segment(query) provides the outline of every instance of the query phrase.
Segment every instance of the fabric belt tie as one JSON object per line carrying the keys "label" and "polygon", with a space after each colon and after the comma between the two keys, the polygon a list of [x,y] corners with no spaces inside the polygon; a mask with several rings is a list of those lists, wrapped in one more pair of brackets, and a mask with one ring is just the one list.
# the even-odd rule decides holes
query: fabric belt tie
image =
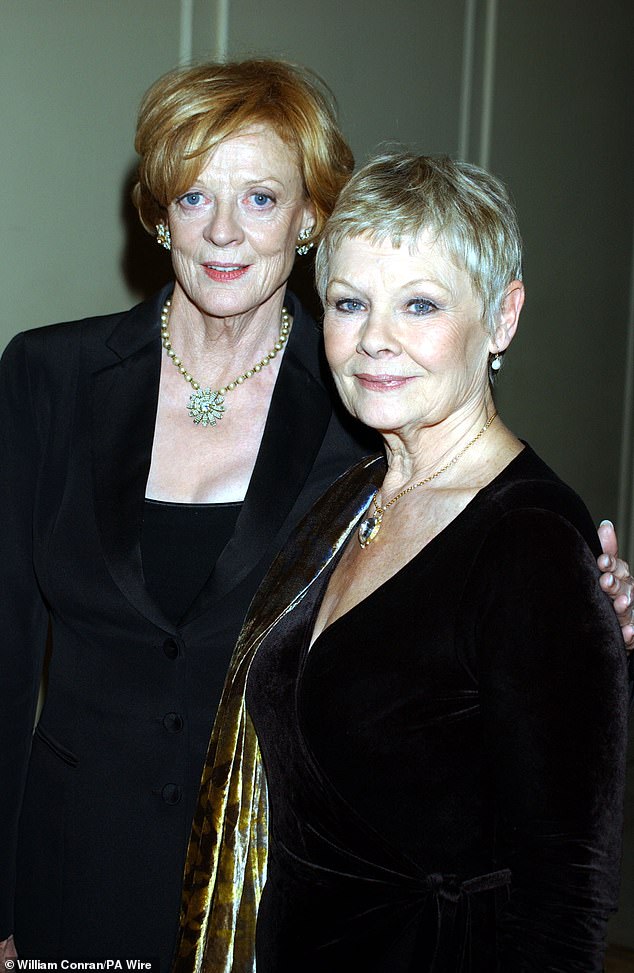
{"label": "fabric belt tie", "polygon": [[437,913],[437,936],[436,945],[429,973],[445,973],[450,970],[460,973],[468,973],[471,968],[471,912],[470,899],[472,894],[489,891],[510,886],[512,877],[510,869],[504,869],[461,881],[457,876],[433,873],[427,876],[426,884],[436,903]]}

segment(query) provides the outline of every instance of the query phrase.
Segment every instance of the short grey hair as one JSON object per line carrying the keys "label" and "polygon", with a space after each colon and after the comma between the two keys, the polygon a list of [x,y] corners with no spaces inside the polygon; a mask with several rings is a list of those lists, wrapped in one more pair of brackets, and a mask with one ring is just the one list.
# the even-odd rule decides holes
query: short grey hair
{"label": "short grey hair", "polygon": [[482,301],[483,321],[492,335],[507,287],[515,279],[522,280],[522,244],[516,215],[508,193],[502,182],[488,172],[467,162],[455,161],[446,156],[434,157],[395,152],[377,156],[361,168],[345,186],[326,225],[316,256],[316,282],[320,297],[324,301],[329,278],[329,268],[334,253],[346,239],[365,236],[378,243],[388,241],[397,247],[405,243],[415,250],[416,239],[424,231],[432,231],[451,259],[469,274],[475,292]]}

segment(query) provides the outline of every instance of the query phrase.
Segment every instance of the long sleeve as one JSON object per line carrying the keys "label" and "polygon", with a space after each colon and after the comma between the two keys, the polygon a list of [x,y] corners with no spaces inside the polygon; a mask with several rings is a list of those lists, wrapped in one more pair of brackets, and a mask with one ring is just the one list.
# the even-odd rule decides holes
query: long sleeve
{"label": "long sleeve", "polygon": [[17,830],[47,631],[47,610],[39,590],[33,563],[33,511],[37,487],[40,450],[38,430],[23,336],[17,336],[5,351],[0,367],[0,509],[2,513],[2,527],[0,535],[0,778],[2,790],[0,815],[0,941],[12,932]]}
{"label": "long sleeve", "polygon": [[[602,971],[607,917],[617,906],[625,761],[627,692],[625,656],[612,609],[598,586],[594,555],[576,529],[560,515],[536,508],[508,512],[489,536],[476,563],[473,597],[485,750],[490,762],[496,805],[496,840],[498,860],[512,868],[511,894],[498,922],[499,970],[508,973],[519,971]],[[566,583],[566,605],[561,604],[562,578]]]}

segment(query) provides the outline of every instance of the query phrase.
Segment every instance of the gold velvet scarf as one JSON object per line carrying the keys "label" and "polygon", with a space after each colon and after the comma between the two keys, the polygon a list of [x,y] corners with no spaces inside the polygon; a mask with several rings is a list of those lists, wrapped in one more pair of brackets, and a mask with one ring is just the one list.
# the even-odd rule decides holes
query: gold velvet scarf
{"label": "gold velvet scarf", "polygon": [[346,542],[369,503],[386,469],[381,457],[367,458],[338,479],[307,515],[271,567],[254,598],[235,648],[209,745],[186,860],[182,898],[180,930],[173,973],[255,973],[255,931],[258,907],[266,876],[268,836],[266,782],[255,732],[246,709],[245,694],[249,668],[258,648],[274,626],[302,601],[307,591]]}

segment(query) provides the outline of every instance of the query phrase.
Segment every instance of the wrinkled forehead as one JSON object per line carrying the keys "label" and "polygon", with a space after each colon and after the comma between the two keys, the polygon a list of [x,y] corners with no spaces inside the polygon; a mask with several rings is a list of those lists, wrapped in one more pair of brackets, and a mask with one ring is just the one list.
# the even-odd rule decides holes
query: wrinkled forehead
{"label": "wrinkled forehead", "polygon": [[182,150],[180,156],[173,161],[174,180],[171,189],[173,197],[186,190],[189,186],[206,172],[232,164],[231,159],[249,159],[250,163],[274,176],[278,169],[286,180],[297,180],[300,187],[304,190],[304,179],[299,150],[293,140],[279,131],[277,126],[267,121],[255,122],[235,128],[230,126],[216,126],[212,132],[197,132]]}
{"label": "wrinkled forehead", "polygon": [[387,234],[376,234],[370,231],[342,236],[336,242],[329,258],[326,277],[321,282],[324,292],[342,281],[380,289],[384,286],[389,290],[417,282],[436,283],[457,300],[474,299],[481,305],[481,296],[473,275],[465,265],[464,259],[452,249],[450,238],[436,227],[427,226],[414,233],[394,238]]}
{"label": "wrinkled forehead", "polygon": [[301,176],[302,167],[299,149],[295,141],[280,126],[268,121],[255,121],[251,124],[214,133],[206,148],[203,143],[200,155],[201,163],[206,166],[222,151],[228,149],[241,150],[252,146],[262,159],[274,159],[279,163],[291,168]]}

